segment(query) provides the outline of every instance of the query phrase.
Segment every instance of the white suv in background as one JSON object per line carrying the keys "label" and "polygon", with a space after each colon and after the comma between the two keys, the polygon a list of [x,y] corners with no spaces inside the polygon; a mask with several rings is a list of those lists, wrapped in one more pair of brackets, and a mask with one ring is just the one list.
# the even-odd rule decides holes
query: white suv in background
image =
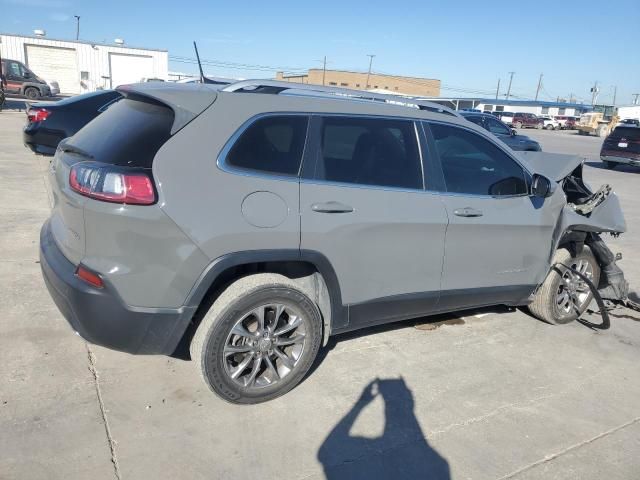
{"label": "white suv in background", "polygon": [[543,121],[543,128],[547,129],[548,130],[558,130],[562,128],[561,122],[557,120],[553,117],[547,116],[542,116],[540,117]]}

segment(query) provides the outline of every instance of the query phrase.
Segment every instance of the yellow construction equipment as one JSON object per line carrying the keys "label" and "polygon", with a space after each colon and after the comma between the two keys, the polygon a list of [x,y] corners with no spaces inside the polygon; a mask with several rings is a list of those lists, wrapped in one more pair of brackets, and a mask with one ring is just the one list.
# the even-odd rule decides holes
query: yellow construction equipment
{"label": "yellow construction equipment", "polygon": [[576,125],[579,135],[592,135],[594,134],[599,137],[604,137],[608,136],[619,121],[619,116],[616,114],[609,116],[605,116],[603,112],[591,112],[581,115],[578,124]]}

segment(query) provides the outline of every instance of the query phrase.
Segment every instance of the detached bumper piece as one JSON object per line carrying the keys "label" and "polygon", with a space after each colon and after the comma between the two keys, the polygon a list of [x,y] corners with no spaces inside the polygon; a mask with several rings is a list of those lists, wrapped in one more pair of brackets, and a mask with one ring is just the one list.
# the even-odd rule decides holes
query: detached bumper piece
{"label": "detached bumper piece", "polygon": [[96,288],[76,276],[76,267],[62,253],[56,245],[48,222],[42,226],[40,241],[40,263],[45,283],[53,300],[62,314],[77,333],[88,342],[124,352],[139,354],[172,354],[183,335],[183,329],[179,328],[185,317],[191,317],[195,308],[183,307],[176,309],[157,309],[133,307],[126,305],[106,279],[102,288]]}

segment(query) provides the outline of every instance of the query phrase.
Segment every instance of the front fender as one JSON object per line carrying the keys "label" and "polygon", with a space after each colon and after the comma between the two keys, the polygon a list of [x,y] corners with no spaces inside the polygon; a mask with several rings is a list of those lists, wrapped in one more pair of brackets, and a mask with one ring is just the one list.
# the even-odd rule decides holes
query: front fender
{"label": "front fender", "polygon": [[627,229],[626,222],[620,204],[618,196],[612,191],[605,200],[592,211],[589,216],[582,215],[578,213],[569,205],[565,205],[561,214],[561,231],[565,232],[570,230],[575,231],[606,233],[624,233]]}

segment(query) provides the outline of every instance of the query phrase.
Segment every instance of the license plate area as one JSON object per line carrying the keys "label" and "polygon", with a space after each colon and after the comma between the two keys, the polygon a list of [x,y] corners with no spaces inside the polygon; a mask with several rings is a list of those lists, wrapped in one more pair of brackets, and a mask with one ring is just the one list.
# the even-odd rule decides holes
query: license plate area
{"label": "license plate area", "polygon": [[619,142],[618,145],[618,147],[622,148],[626,148],[628,147],[628,143],[626,142]]}

